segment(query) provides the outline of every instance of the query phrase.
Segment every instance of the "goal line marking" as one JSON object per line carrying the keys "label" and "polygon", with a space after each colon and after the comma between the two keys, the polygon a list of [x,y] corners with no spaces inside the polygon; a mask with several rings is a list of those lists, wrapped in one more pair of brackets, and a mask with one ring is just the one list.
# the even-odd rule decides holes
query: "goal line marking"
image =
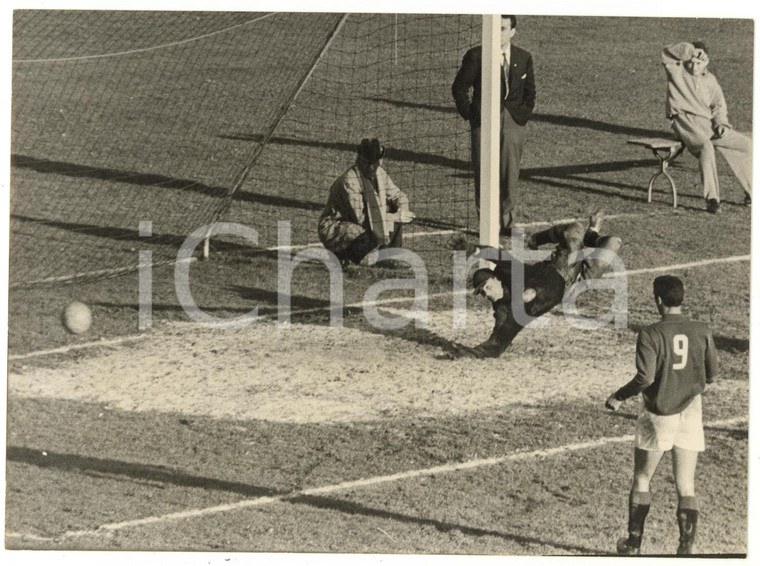
{"label": "goal line marking", "polygon": [[[478,459],[457,463],[446,464],[429,468],[415,469],[388,475],[378,476],[301,490],[277,496],[268,496],[242,500],[231,503],[203,508],[188,509],[184,511],[101,525],[97,528],[65,532],[59,535],[50,537],[32,534],[6,532],[6,537],[42,541],[56,541],[87,536],[96,536],[129,528],[185,519],[192,519],[214,514],[284,502],[306,496],[324,495],[356,488],[361,488],[410,479],[469,470],[513,462],[519,462],[536,458],[547,458],[587,449],[602,447],[608,445],[633,441],[633,434],[614,437],[605,437],[594,440],[569,444],[552,448],[513,453],[497,457]],[[746,423],[747,417],[736,417],[705,424],[706,427],[726,427]]]}
{"label": "goal line marking", "polygon": [[[466,233],[471,234],[473,231],[464,227],[454,229],[431,231],[421,231],[406,233],[404,235],[404,239],[410,239],[434,236],[451,235],[459,233]],[[523,223],[516,223],[514,226],[521,229],[562,224],[586,220],[586,218],[563,218],[550,221],[538,221]],[[264,249],[264,251],[297,250],[312,248],[323,247],[320,242],[306,244],[282,246],[272,246]],[[614,215],[606,215],[604,219],[636,218],[648,216],[658,216],[663,215],[660,213],[623,213]]]}

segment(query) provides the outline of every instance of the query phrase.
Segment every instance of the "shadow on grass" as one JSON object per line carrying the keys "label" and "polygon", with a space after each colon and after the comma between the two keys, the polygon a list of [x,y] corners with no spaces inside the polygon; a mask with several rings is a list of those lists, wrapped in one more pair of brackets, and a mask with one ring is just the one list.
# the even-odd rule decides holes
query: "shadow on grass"
{"label": "shadow on grass", "polygon": [[[536,113],[532,116],[531,121],[546,123],[566,127],[587,129],[630,136],[647,137],[672,137],[672,133],[667,130],[656,130],[626,126],[579,117],[550,114]],[[365,97],[371,101],[385,103],[394,107],[427,110],[435,112],[450,114],[459,119],[455,105],[436,105],[403,101],[399,100],[379,97]]]}
{"label": "shadow on grass", "polygon": [[[470,170],[470,161],[458,159],[436,154],[414,151],[388,146],[386,148],[385,158],[391,161],[431,165],[458,170]],[[346,160],[346,168],[352,164],[357,148],[357,143],[334,142],[307,140],[284,137],[274,137],[269,140],[270,144],[293,146],[317,148],[344,152],[348,154]],[[236,134],[223,136],[221,138],[239,141],[248,141],[260,143],[264,140],[263,134]],[[469,154],[469,145],[466,150]]]}
{"label": "shadow on grass", "polygon": [[749,339],[736,338],[719,335],[714,335],[714,342],[717,349],[734,353],[742,353],[749,352],[750,346]]}
{"label": "shadow on grass", "polygon": [[[32,170],[42,173],[53,173],[71,177],[84,177],[129,184],[192,192],[220,200],[228,196],[229,188],[209,185],[192,180],[106,168],[92,167],[64,162],[41,159],[16,154],[12,156],[12,166]],[[597,179],[571,178],[578,174],[601,173],[653,166],[655,160],[630,160],[626,161],[528,168],[522,169],[520,179],[602,196],[612,196],[606,190],[576,185],[573,181],[588,183],[635,191],[635,196],[620,194],[613,195],[624,200],[640,201],[644,195],[644,185],[639,186]],[[232,197],[232,201],[245,202],[267,206],[307,210],[317,212],[322,210],[323,202],[242,191],[237,191]],[[466,176],[470,176],[470,162],[442,156],[387,147],[387,158],[399,161],[433,165],[468,172]],[[351,153],[355,151],[355,144],[322,142],[284,138],[272,138],[269,143],[306,146],[340,150]],[[415,224],[436,229],[455,229],[462,227],[458,224],[433,218],[418,217]],[[116,229],[104,227],[95,227],[98,231],[95,235],[120,238],[126,237]],[[239,135],[226,137],[257,142],[263,138],[259,135]],[[466,175],[454,174],[459,178]],[[692,195],[681,195],[687,198]]]}
{"label": "shadow on grass", "polygon": [[[558,166],[525,168],[521,170],[520,178],[530,181],[539,181],[538,177],[547,177],[555,179],[567,179],[575,181],[598,184],[621,189],[631,189],[640,194],[646,195],[647,186],[652,174],[656,172],[657,163],[653,160],[636,159],[632,160],[562,165]],[[647,174],[642,176],[639,182],[634,184],[611,181],[602,181],[598,179],[579,176],[584,174],[605,173],[624,171],[636,168],[647,168]],[[669,197],[672,191],[666,179],[662,178],[655,183],[654,194],[661,193]],[[682,198],[697,198],[701,201],[702,195],[684,194],[678,194]]]}
{"label": "shadow on grass", "polygon": [[368,325],[363,329],[376,334],[391,338],[395,338],[404,340],[418,344],[422,346],[440,348],[443,354],[457,355],[460,352],[452,341],[426,329],[417,329],[411,324],[399,330],[385,330],[377,329]]}
{"label": "shadow on grass", "polygon": [[[205,314],[217,317],[223,322],[238,316],[248,315],[252,309],[257,308],[257,316],[250,319],[253,324],[255,320],[270,321],[277,321],[281,310],[278,305],[278,293],[267,289],[239,286],[226,287],[242,300],[252,302],[247,306],[217,306],[206,304],[195,305]],[[453,342],[427,329],[419,329],[410,324],[401,329],[393,330],[379,329],[361,319],[363,306],[349,306],[344,304],[342,314],[344,327],[358,329],[368,333],[407,341],[429,347],[440,348],[443,354],[456,354],[457,352]],[[298,295],[290,295],[291,311],[289,320],[291,324],[303,324],[326,327],[331,325],[331,302],[327,300]],[[183,313],[183,308],[180,304],[152,303],[151,310],[156,313]],[[120,308],[138,311],[139,307],[138,302],[122,303],[94,301],[90,305],[106,308]]]}
{"label": "shadow on grass", "polygon": [[[627,200],[633,200],[646,203],[647,187],[652,174],[656,173],[658,165],[655,160],[630,160],[623,161],[568,165],[549,167],[538,167],[522,169],[520,173],[520,179],[537,183],[542,183],[552,186],[608,197],[615,197]],[[623,183],[580,176],[580,174],[597,173],[604,173],[629,170],[635,168],[647,168],[647,174],[643,175],[637,184]],[[679,190],[678,195],[679,209],[693,210],[702,212],[706,211],[702,194],[685,193]],[[670,204],[671,190],[667,180],[661,178],[656,181],[653,193],[653,201],[657,201],[659,195],[663,197],[665,203]],[[572,184],[578,182],[627,190],[635,192],[634,196],[615,193],[587,186]],[[737,200],[727,200],[723,199],[720,203],[745,207],[744,203]],[[684,199],[692,200],[699,203],[698,206],[683,205]],[[681,167],[677,164],[670,169],[678,169]],[[678,188],[678,178],[676,184]]]}
{"label": "shadow on grass", "polygon": [[[654,159],[638,159],[632,160],[578,164],[544,167],[525,168],[520,171],[520,179],[603,196],[613,196],[627,200],[641,201],[646,195],[646,186],[650,177],[643,178],[640,184],[629,184],[593,178],[576,177],[580,174],[607,173],[628,170],[634,168],[649,168],[653,173],[658,162]],[[386,155],[389,159],[401,162],[410,162],[450,168],[461,173],[452,173],[451,178],[467,179],[472,177],[470,162],[438,155],[395,148],[388,146]],[[271,139],[269,143],[336,150],[351,153],[355,152],[355,144],[318,141],[280,137]],[[636,195],[612,194],[605,190],[571,184],[573,181],[635,191]],[[264,137],[259,134],[240,134],[233,136],[224,136],[234,140],[261,142]],[[417,219],[420,223],[434,227],[434,219]],[[643,130],[650,135],[663,135],[663,133]],[[681,199],[693,196],[684,194]],[[450,223],[442,225],[448,227]]]}
{"label": "shadow on grass", "polygon": [[[748,439],[748,430],[722,427],[718,426],[704,425],[703,427],[705,431],[725,434],[736,440],[744,440]],[[639,416],[635,413],[620,411],[613,412],[613,411],[606,410],[604,414],[608,417],[611,418],[621,419],[631,421],[636,421]]]}
{"label": "shadow on grass", "polygon": [[[154,232],[150,237],[140,236],[137,227],[133,229],[100,226],[92,224],[43,219],[15,214],[11,214],[10,219],[26,222],[63,230],[87,236],[106,238],[119,241],[138,242],[146,247],[157,244],[172,246],[171,254],[176,255],[176,251],[185,241],[188,235],[163,234]],[[228,251],[245,252],[253,250],[249,245],[219,240],[214,240],[214,249],[220,251]],[[137,261],[137,256],[135,256],[135,264]]]}
{"label": "shadow on grass", "polygon": [[[226,288],[237,295],[240,299],[255,302],[259,307],[259,313],[263,316],[272,317],[276,317],[278,308],[278,292],[264,289],[240,286],[235,285]],[[290,295],[290,303],[292,309],[302,309],[311,311],[324,312],[329,316],[330,300],[319,299],[298,295]],[[267,306],[262,307],[262,303]]]}
{"label": "shadow on grass", "polygon": [[[246,306],[234,306],[227,304],[220,306],[205,304],[192,305],[208,315],[217,316],[223,321],[238,315],[248,315],[252,309],[257,308],[257,317],[250,318],[252,323],[258,318],[265,320],[277,320],[279,312],[278,299],[278,292],[261,288],[233,285],[225,288],[237,295],[240,299],[252,303]],[[307,322],[311,324],[322,326],[329,326],[331,301],[306,296],[290,294],[290,304],[293,311],[290,318],[291,322]],[[156,303],[151,303],[151,310],[155,312],[173,313],[182,313],[184,309],[180,304]],[[89,305],[107,308],[125,308],[138,311],[140,305],[136,302],[122,303],[92,301]],[[361,312],[361,308],[343,306],[343,316],[348,317]]]}
{"label": "shadow on grass", "polygon": [[[587,165],[581,165],[558,168],[535,168],[526,172],[524,178],[529,181],[557,188],[609,198],[613,197],[628,201],[646,204],[646,184],[632,185],[594,179],[586,179],[578,177],[573,177],[574,173],[571,169],[577,168],[579,172],[586,172]],[[704,211],[703,200],[699,198],[700,206],[683,205],[683,199],[691,195],[679,195],[679,209],[683,210]],[[630,191],[634,194],[612,193],[606,190],[576,183],[582,182],[611,187]],[[645,163],[637,161],[616,162],[623,170],[636,163]],[[561,175],[556,173],[555,169],[566,169],[565,173]],[[547,176],[542,170],[547,170],[551,173]],[[597,164],[601,167],[613,164]]]}
{"label": "shadow on grass", "polygon": [[604,414],[609,418],[613,418],[626,420],[633,421],[637,420],[637,414],[621,411],[614,411],[606,410]]}
{"label": "shadow on grass", "polygon": [[[652,161],[633,160],[625,161],[523,169],[521,177],[529,181],[542,183],[548,186],[605,197],[614,196],[626,201],[641,202],[645,199],[645,188],[616,182],[574,177],[579,174],[611,172],[649,165]],[[44,173],[55,173],[73,177],[85,177],[195,192],[221,200],[228,192],[226,188],[210,186],[191,180],[105,168],[88,167],[62,162],[39,159],[21,155],[12,155],[13,166],[31,169]],[[55,220],[22,215],[12,215],[13,219],[52,227],[80,234],[122,241],[130,241],[148,244],[157,243],[178,247],[184,242],[185,236],[170,234],[155,234],[149,239],[140,237],[136,229],[129,229],[78,222]],[[232,196],[233,200],[243,201],[284,208],[296,208],[316,212],[322,208],[322,204],[306,200],[238,191]],[[469,169],[469,162],[453,160],[434,155],[388,148],[388,156],[398,160],[432,164],[459,169]],[[415,224],[433,229],[464,230],[460,224],[429,218],[417,217]],[[328,144],[317,142],[275,138],[273,143],[302,144],[333,148],[354,152],[354,144]],[[214,239],[214,251],[241,251],[248,252],[255,249],[248,245]],[[611,193],[607,190],[588,185],[600,185],[633,191],[634,194]],[[704,210],[700,199],[699,206],[683,205],[683,196],[681,208],[685,210]],[[248,139],[257,140],[258,136],[249,136]],[[212,211],[209,205],[208,214]]]}
{"label": "shadow on grass", "polygon": [[442,532],[458,531],[465,535],[477,537],[488,536],[515,542],[525,546],[541,545],[569,552],[596,555],[611,555],[609,551],[578,545],[566,544],[559,542],[547,540],[536,537],[509,533],[498,530],[474,527],[433,519],[413,516],[391,511],[369,507],[357,503],[320,496],[301,495],[288,498],[288,502],[299,504],[305,504],[316,508],[333,510],[353,515],[360,515],[380,518],[408,524],[431,526]]}
{"label": "shadow on grass", "polygon": [[[633,160],[565,165],[548,167],[521,168],[520,179],[531,180],[536,176],[558,178],[563,178],[581,173],[603,173],[627,170],[633,168],[652,167],[658,163],[653,159],[639,159]],[[464,178],[471,177],[471,164],[469,160],[454,159],[434,154],[406,150],[387,146],[386,151],[386,158],[394,161],[433,165],[468,172],[464,174],[453,174],[458,178]],[[277,137],[271,139],[270,143],[285,145],[337,150],[353,154],[356,148],[355,144],[296,139],[294,138]],[[240,134],[235,136],[224,136],[236,140],[259,142],[263,140],[263,136],[259,134],[248,135]],[[591,182],[623,188],[630,188],[641,191],[641,185],[628,185],[621,183],[610,183],[593,178]]]}
{"label": "shadow on grass", "polygon": [[126,478],[132,480],[147,481],[191,488],[197,488],[235,493],[247,497],[278,497],[293,504],[304,505],[319,509],[327,509],[347,514],[387,519],[408,524],[431,526],[442,532],[458,531],[469,536],[489,536],[511,541],[524,545],[542,545],[569,552],[598,555],[607,555],[608,551],[577,545],[570,545],[529,536],[470,526],[421,517],[417,517],[383,509],[378,509],[355,503],[323,496],[301,495],[247,484],[188,474],[172,468],[148,464],[140,464],[117,460],[43,451],[25,447],[11,446],[6,449],[7,461],[37,466],[35,467],[70,471],[96,477]]}
{"label": "shadow on grass", "polygon": [[[748,338],[739,338],[720,335],[715,335],[713,336],[716,349],[729,352],[730,353],[745,353],[750,351],[750,342]],[[650,325],[636,324],[629,324],[628,328],[633,332],[639,333],[638,332]]]}
{"label": "shadow on grass", "polygon": [[[197,181],[109,168],[92,167],[58,161],[54,161],[15,154],[12,158],[12,166],[20,168],[33,170],[44,174],[54,173],[68,177],[82,177],[141,186],[147,186],[191,192],[217,199],[222,199],[228,196],[230,189],[226,187],[209,185]],[[237,191],[232,197],[232,201],[243,201],[265,205],[312,210],[321,210],[325,204],[306,200],[295,199],[273,195],[256,194],[244,191]]]}
{"label": "shadow on grass", "polygon": [[704,426],[705,430],[728,435],[731,439],[742,441],[748,439],[748,430],[734,429],[730,428],[709,426]]}
{"label": "shadow on grass", "polygon": [[137,480],[149,481],[185,487],[209,489],[235,493],[248,497],[257,497],[283,495],[284,492],[237,482],[233,482],[189,474],[173,469],[161,466],[134,463],[118,460],[90,457],[73,454],[58,453],[23,447],[8,446],[6,453],[8,461],[32,465],[37,467],[79,472],[86,475],[126,477]]}
{"label": "shadow on grass", "polygon": [[228,188],[206,185],[195,180],[173,178],[161,175],[132,172],[119,169],[86,166],[73,163],[43,159],[13,153],[11,157],[11,166],[19,168],[32,170],[45,174],[57,174],[74,178],[86,177],[87,178],[108,181],[125,182],[132,185],[161,187],[162,188],[197,192],[212,197],[224,197],[228,192]]}
{"label": "shadow on grass", "polygon": [[[352,323],[348,318],[362,314],[362,307],[354,307],[343,308],[344,327],[357,329],[386,338],[393,338],[428,347],[439,348],[441,352],[430,355],[430,359],[450,359],[460,353],[454,342],[426,329],[417,329],[411,325],[399,330],[380,330],[364,322]],[[220,322],[228,321],[237,316],[248,315],[252,309],[257,308],[257,315],[250,320],[278,321],[280,311],[276,303],[276,293],[262,290],[252,290],[246,293],[253,301],[255,296],[264,301],[268,304],[258,304],[247,307],[210,306],[198,305],[199,310],[208,315],[218,317]],[[307,297],[292,297],[291,307],[303,309],[291,313],[290,324],[303,324],[326,327],[330,325],[329,301],[318,300]],[[182,306],[177,304],[154,304],[150,305],[153,312],[172,313],[182,314],[183,310]],[[137,312],[139,308],[138,303],[91,302],[90,305],[106,308],[127,308]]]}
{"label": "shadow on grass", "polygon": [[[444,358],[459,353],[454,342],[426,328],[417,328],[410,317],[405,327],[394,329],[384,329],[378,328],[364,319],[364,305],[358,300],[356,304],[343,304],[341,309],[343,326],[360,330],[375,335],[403,340],[426,347],[439,348]],[[270,321],[278,319],[280,312],[278,301],[279,291],[264,288],[238,285],[229,285],[224,288],[234,294],[242,301],[251,303],[245,306],[235,306],[228,303],[222,306],[203,304],[197,305],[204,313],[221,318],[229,318],[239,315],[247,315],[253,308],[257,308],[257,318]],[[290,323],[327,327],[333,323],[331,316],[332,305],[330,300],[290,293]],[[749,352],[750,346],[749,339],[715,335],[714,340],[717,350],[734,354]],[[173,312],[180,313],[184,310],[180,305],[155,303],[151,306],[154,312]],[[93,302],[92,305],[111,308],[129,308],[138,311],[138,303]],[[409,275],[395,270],[385,271],[380,270],[372,274],[378,277],[395,277]],[[627,329],[634,334],[639,332],[647,325],[637,324],[630,324]],[[569,316],[555,310],[545,316]],[[386,318],[393,319],[404,318],[403,315],[392,315],[384,314]],[[313,263],[313,267],[323,270],[322,263]],[[621,413],[612,413],[621,418]],[[277,258],[272,251],[272,259]],[[508,355],[509,349],[503,356]],[[371,284],[374,280],[366,283]]]}
{"label": "shadow on grass", "polygon": [[[83,177],[142,186],[147,186],[192,192],[216,199],[221,200],[228,196],[229,188],[209,185],[195,181],[108,168],[89,167],[65,162],[45,160],[21,155],[12,155],[12,163],[14,167],[33,170],[44,174],[53,173],[69,177]],[[325,203],[311,200],[297,199],[276,195],[255,193],[240,189],[231,196],[232,201],[253,203],[259,205],[322,212]],[[416,217],[415,224],[435,229],[458,229],[463,227],[458,223],[444,221],[434,218]],[[428,155],[428,157],[417,162],[435,162],[435,156],[388,148],[387,155],[399,161],[415,161],[411,155]],[[88,232],[86,228],[77,231],[105,237],[125,238],[118,229],[94,226],[99,232]],[[319,146],[345,146],[355,153],[356,145],[342,144],[329,144],[296,140],[287,140],[288,143]],[[469,163],[460,164],[453,159],[443,165],[464,168],[469,168]],[[209,205],[204,222],[210,220],[215,205]],[[65,228],[69,225],[73,227],[74,223],[61,223],[59,227]],[[28,218],[42,223],[48,220]],[[329,187],[325,187],[324,192],[325,198]],[[277,143],[277,137],[270,142]]]}

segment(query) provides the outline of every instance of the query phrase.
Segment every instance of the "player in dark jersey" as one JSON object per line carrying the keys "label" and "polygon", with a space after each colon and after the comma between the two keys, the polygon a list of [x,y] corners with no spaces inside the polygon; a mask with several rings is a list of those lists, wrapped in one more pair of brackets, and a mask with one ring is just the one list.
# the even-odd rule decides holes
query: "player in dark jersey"
{"label": "player in dark jersey", "polygon": [[614,412],[625,400],[641,393],[641,402],[636,426],[633,483],[629,498],[628,537],[618,540],[617,551],[621,554],[640,554],[644,524],[650,505],[650,481],[664,452],[672,449],[674,475],[678,499],[677,517],[680,534],[677,554],[692,554],[697,525],[698,511],[694,480],[698,455],[704,448],[704,435],[702,423],[701,395],[707,383],[711,383],[715,377],[717,357],[712,335],[706,323],[689,320],[680,312],[685,290],[681,279],[668,275],[654,279],[654,296],[657,308],[662,317],[660,321],[641,330],[638,337],[636,356],[637,375],[607,399],[606,406]]}
{"label": "player in dark jersey", "polygon": [[552,244],[556,246],[550,258],[545,261],[531,264],[515,261],[495,261],[495,269],[479,269],[473,275],[472,282],[476,294],[483,296],[492,302],[495,321],[493,330],[488,340],[473,348],[453,343],[453,356],[478,358],[497,357],[504,352],[524,326],[515,316],[512,309],[512,281],[515,270],[522,269],[524,274],[524,290],[522,299],[526,315],[535,319],[561,303],[567,289],[579,279],[600,278],[609,267],[609,263],[602,257],[590,257],[582,261],[569,262],[569,255],[584,248],[599,248],[616,254],[622,244],[619,237],[599,235],[604,214],[600,209],[591,215],[587,226],[577,222],[556,225],[530,236],[527,241],[527,246],[534,250],[543,245]]}

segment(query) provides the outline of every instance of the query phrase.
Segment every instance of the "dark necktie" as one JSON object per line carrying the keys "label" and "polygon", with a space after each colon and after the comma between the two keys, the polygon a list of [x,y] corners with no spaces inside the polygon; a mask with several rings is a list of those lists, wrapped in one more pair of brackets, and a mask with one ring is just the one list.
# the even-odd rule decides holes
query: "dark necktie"
{"label": "dark necktie", "polygon": [[506,101],[509,91],[509,63],[507,59],[507,55],[506,52],[502,52],[502,68],[504,77],[505,85],[505,94],[504,98]]}

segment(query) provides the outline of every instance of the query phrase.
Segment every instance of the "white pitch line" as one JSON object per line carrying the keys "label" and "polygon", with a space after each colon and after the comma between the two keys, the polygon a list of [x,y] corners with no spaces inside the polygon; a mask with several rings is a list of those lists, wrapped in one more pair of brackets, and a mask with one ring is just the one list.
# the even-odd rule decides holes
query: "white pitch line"
{"label": "white pitch line", "polygon": [[457,230],[451,229],[449,230],[444,230],[421,232],[413,232],[408,234],[404,234],[404,239],[411,238],[424,237],[431,236],[448,235],[455,234],[463,230]]}
{"label": "white pitch line", "polygon": [[67,353],[71,351],[88,348],[102,346],[110,346],[119,345],[123,343],[137,341],[146,338],[149,334],[140,334],[109,340],[103,340],[95,342],[90,342],[78,344],[74,344],[57,348],[46,350],[36,351],[23,354],[9,355],[8,360],[20,360],[40,356],[62,353]]}
{"label": "white pitch line", "polygon": [[264,251],[269,251],[292,250],[298,250],[312,248],[322,247],[322,243],[309,243],[311,244],[295,245],[279,246],[275,246],[269,247],[264,249]]}
{"label": "white pitch line", "polygon": [[[603,277],[625,276],[629,276],[645,274],[655,272],[685,269],[723,263],[746,261],[750,261],[750,255],[744,255],[742,256],[733,256],[722,258],[717,258],[690,263],[669,265],[651,268],[646,268],[635,270],[628,270],[619,274],[617,273],[607,273]],[[369,305],[376,305],[381,306],[412,301],[416,299],[432,299],[453,296],[457,294],[467,294],[468,291],[459,292],[447,291],[441,292],[418,297],[397,297],[368,302],[364,301],[348,304],[343,308],[363,308]],[[298,315],[311,314],[328,311],[333,307],[326,306],[324,307],[316,307],[309,309],[291,310],[290,315]],[[269,315],[259,315],[265,318],[271,319],[278,317],[280,312]]]}
{"label": "white pitch line", "polygon": [[119,276],[138,271],[143,268],[148,267],[161,267],[167,265],[174,265],[181,263],[196,262],[198,258],[194,257],[180,260],[164,260],[146,263],[139,263],[134,266],[111,269],[106,269],[80,273],[72,275],[57,277],[53,277],[30,281],[24,284],[24,286],[29,286],[56,283],[61,283],[70,282],[82,278],[96,278],[104,276]]}
{"label": "white pitch line", "polygon": [[751,257],[748,253],[747,255],[723,257],[724,258],[715,258],[688,263],[633,270],[627,270],[624,272],[614,272],[605,274],[605,277],[616,277],[636,275],[657,272],[673,270],[680,270],[716,264],[747,261],[750,261]]}
{"label": "white pitch line", "polygon": [[[638,275],[656,272],[702,267],[709,265],[733,262],[750,261],[751,255],[743,255],[720,258],[716,258],[689,263],[664,266],[625,271],[625,275]],[[23,359],[59,353],[65,353],[69,351],[105,345],[116,345],[120,343],[137,340],[146,335],[138,335],[107,341],[101,341],[78,344],[50,350],[44,350],[15,355],[9,355],[7,359],[12,360]],[[364,301],[348,304],[344,308],[363,308],[369,305],[376,305],[381,306],[414,301],[416,297],[395,297],[370,302]],[[330,306],[307,309],[291,310],[290,315],[301,315],[318,313],[328,311],[333,307]],[[458,293],[449,290],[424,296],[419,298],[433,299],[453,296]],[[258,315],[262,318],[270,320],[279,317],[279,312],[268,315]],[[612,277],[619,276],[615,273],[608,273],[603,277]]]}
{"label": "white pitch line", "polygon": [[[586,218],[564,218],[550,221],[538,221],[523,223],[517,223],[513,226],[517,228],[530,228],[548,225],[562,224],[586,220]],[[404,233],[404,238],[419,238],[431,236],[450,235],[467,231],[464,227],[459,229],[455,229],[432,231],[426,231],[412,232],[408,234]],[[322,243],[311,243],[307,244],[282,246],[274,246],[265,248],[265,251],[294,250],[298,250],[310,248],[322,247]],[[604,219],[611,219],[630,218],[646,216],[655,216],[659,214],[655,213],[644,214],[638,213],[622,213],[615,215],[606,215]]]}
{"label": "white pitch line", "polygon": [[[605,437],[595,440],[570,444],[547,449],[541,449],[525,452],[519,452],[497,457],[472,460],[466,462],[446,464],[429,468],[411,470],[388,475],[372,477],[307,489],[276,496],[268,496],[251,499],[246,499],[231,503],[203,508],[189,509],[184,511],[101,525],[95,529],[68,531],[53,537],[11,532],[6,533],[6,538],[19,538],[40,541],[58,541],[65,539],[99,535],[129,528],[185,519],[192,519],[214,514],[273,504],[308,496],[324,495],[351,489],[369,487],[387,483],[486,467],[512,462],[518,462],[536,458],[546,458],[586,449],[601,447],[607,445],[633,441],[633,434],[615,437]],[[731,426],[747,422],[747,417],[737,417],[711,423],[706,423],[704,427],[722,427]]]}
{"label": "white pitch line", "polygon": [[[404,234],[404,239],[409,239],[432,236],[449,235],[463,231],[461,230],[455,230],[450,230],[428,231],[415,232]],[[299,250],[313,248],[320,248],[324,245],[320,243],[310,243],[308,244],[291,245],[279,246],[281,245],[264,248],[265,251],[296,250]]]}
{"label": "white pitch line", "polygon": [[[548,221],[537,221],[525,223],[519,223],[515,224],[515,227],[522,228],[529,228],[541,226],[563,224],[581,221],[587,221],[589,217],[583,217],[581,218],[567,218]],[[635,218],[649,216],[659,216],[664,213],[659,213],[653,212],[651,213],[626,213],[606,215],[604,217],[605,220],[610,219]]]}
{"label": "white pitch line", "polygon": [[117,52],[93,55],[62,58],[36,59],[19,59],[11,61],[15,64],[20,63],[35,63],[66,62],[99,59],[153,51],[185,44],[208,38],[261,20],[277,14],[277,11],[245,22],[199,36],[173,42],[150,47]]}

